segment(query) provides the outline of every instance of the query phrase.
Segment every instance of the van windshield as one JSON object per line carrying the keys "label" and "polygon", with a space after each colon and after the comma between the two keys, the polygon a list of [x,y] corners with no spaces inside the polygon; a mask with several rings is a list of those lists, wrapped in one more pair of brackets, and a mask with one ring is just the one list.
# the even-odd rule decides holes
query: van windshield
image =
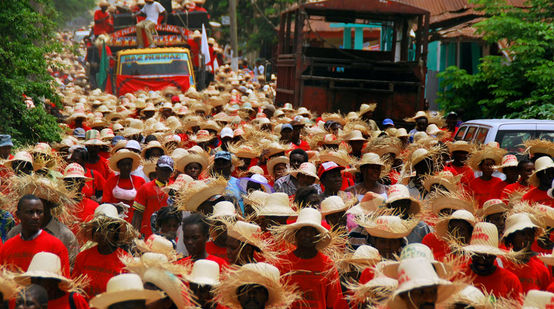
{"label": "van windshield", "polygon": [[541,131],[525,130],[521,131],[503,130],[499,130],[497,133],[496,140],[499,144],[501,148],[508,150],[508,152],[521,153],[525,151],[525,147],[521,144],[526,140],[539,138],[552,141],[554,138],[554,131]]}
{"label": "van windshield", "polygon": [[164,76],[189,75],[189,59],[187,53],[179,52],[175,52],[171,53],[156,53],[144,54],[122,55],[121,58],[121,75],[127,75],[148,77],[153,76]]}

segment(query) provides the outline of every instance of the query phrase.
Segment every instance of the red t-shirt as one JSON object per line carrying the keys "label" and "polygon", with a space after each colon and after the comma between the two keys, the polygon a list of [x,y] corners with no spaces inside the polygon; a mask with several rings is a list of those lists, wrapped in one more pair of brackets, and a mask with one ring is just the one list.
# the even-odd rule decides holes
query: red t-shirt
{"label": "red t-shirt", "polygon": [[213,241],[210,241],[206,243],[206,252],[210,255],[212,255],[222,259],[229,263],[227,253],[227,248],[225,247],[220,247],[216,245]]}
{"label": "red t-shirt", "polygon": [[[131,179],[119,179],[119,175],[114,175],[106,181],[103,192],[102,202],[107,203],[114,203],[123,202],[131,207],[133,206],[134,199],[129,201],[125,200],[118,199],[114,197],[112,192],[116,185],[123,189],[129,190],[133,188],[138,191],[145,183],[144,179],[138,176],[130,175]],[[131,210],[129,216],[133,215]]]}
{"label": "red t-shirt", "polygon": [[493,189],[495,195],[499,198],[500,198],[505,187],[509,185],[506,181],[502,181],[496,185]]}
{"label": "red t-shirt", "polygon": [[472,271],[469,264],[467,264],[463,272],[467,278],[474,278],[472,284],[484,292],[492,293],[494,296],[520,300],[522,289],[521,283],[515,274],[508,270],[497,266],[495,272],[487,276],[479,276]]}
{"label": "red t-shirt", "polygon": [[74,268],[71,277],[76,278],[81,275],[86,275],[90,281],[85,291],[89,298],[91,298],[98,294],[106,291],[106,284],[112,277],[122,273],[125,266],[120,260],[120,256],[124,255],[128,255],[125,251],[119,248],[112,253],[107,255],[100,254],[96,245],[78,254],[76,258]]}
{"label": "red t-shirt", "polygon": [[137,211],[142,211],[143,213],[140,231],[147,239],[152,233],[151,224],[150,220],[153,213],[157,211],[161,208],[167,206],[168,195],[161,190],[160,183],[156,180],[152,180],[139,188],[134,202],[133,208]]}
{"label": "red t-shirt", "polygon": [[[65,309],[71,309],[69,298],[70,294],[66,293],[65,295],[57,299],[49,300],[48,303],[48,308]],[[75,306],[76,309],[88,309],[89,307],[88,303],[85,298],[81,295],[77,293],[71,293]]]}
{"label": "red t-shirt", "polygon": [[554,207],[554,199],[547,195],[547,191],[544,191],[537,188],[533,188],[527,193],[522,197],[522,201],[527,201],[533,203],[538,203],[552,207]]}
{"label": "red t-shirt", "polygon": [[[220,268],[220,272],[227,268],[228,268],[229,264],[227,261],[214,255],[208,254],[206,258],[206,260],[210,260],[215,262],[218,263],[218,264]],[[176,261],[175,263],[181,265],[187,265],[193,263],[192,258],[193,257],[189,256]]]}
{"label": "red t-shirt", "polygon": [[77,211],[78,210],[76,214],[80,221],[81,222],[87,222],[93,219],[95,210],[99,205],[98,203],[86,197],[82,199],[82,200],[76,207]]}
{"label": "red t-shirt", "polygon": [[38,236],[35,239],[26,241],[22,239],[20,234],[16,235],[5,242],[0,248],[0,264],[5,265],[11,265],[19,268],[23,271],[27,270],[32,258],[36,253],[43,252],[49,252],[58,255],[60,258],[62,269],[62,274],[67,277],[69,277],[69,260],[67,248],[65,246],[59,239],[42,230]]}
{"label": "red t-shirt", "polygon": [[447,241],[441,238],[437,237],[436,233],[429,233],[425,235],[422,241],[422,244],[426,245],[430,248],[433,253],[435,260],[439,261],[443,261],[445,257],[449,255],[451,251]]}
{"label": "red t-shirt", "polygon": [[470,191],[478,202],[480,209],[486,201],[490,199],[499,198],[494,190],[494,188],[502,181],[500,178],[492,176],[491,180],[485,181],[481,177],[473,179],[470,183],[469,186]]}
{"label": "red t-shirt", "polygon": [[465,187],[469,186],[470,182],[474,179],[475,179],[474,172],[470,166],[464,165],[460,167],[456,166],[455,167],[452,163],[448,164],[444,167],[444,171],[448,171],[452,173],[455,176],[460,174],[464,174],[463,175],[460,181]]}
{"label": "red t-shirt", "polygon": [[[93,27],[93,31],[95,36],[106,33],[109,33],[113,31],[113,26],[111,23],[110,18],[108,18],[103,21],[98,23],[95,23]],[[105,18],[109,16],[109,15],[108,11],[104,12],[101,10],[96,10],[94,14],[94,21]]]}
{"label": "red t-shirt", "polygon": [[500,198],[505,201],[508,201],[511,195],[515,192],[526,192],[535,187],[531,186],[525,186],[521,184],[518,182],[511,184],[507,184],[509,185],[505,186],[501,193]]}
{"label": "red t-shirt", "polygon": [[109,179],[112,174],[113,176],[113,172],[109,167],[109,165],[108,160],[100,156],[99,158],[100,158],[97,162],[92,164],[90,163],[86,163],[85,166],[86,169],[92,169],[99,172],[102,176],[105,179]]}
{"label": "red t-shirt", "polygon": [[287,152],[289,152],[295,149],[301,149],[305,151],[307,151],[311,150],[311,149],[308,143],[304,140],[300,140],[300,144],[298,144],[298,145],[292,142],[290,143],[291,149]]}
{"label": "red t-shirt", "polygon": [[518,277],[521,284],[523,293],[526,293],[530,290],[536,289],[537,290],[545,290],[551,282],[551,276],[549,271],[547,267],[534,255],[526,264],[516,264],[512,262],[502,259],[503,264],[504,268],[514,273]]}
{"label": "red t-shirt", "polygon": [[87,197],[89,198],[95,195],[96,191],[102,191],[104,187],[105,183],[105,179],[100,172],[90,169],[86,169],[85,176],[85,177],[92,178],[92,179],[86,182],[84,188],[83,186],[82,194]]}
{"label": "red t-shirt", "polygon": [[375,274],[374,271],[373,267],[369,267],[363,270],[359,279],[359,283],[362,284],[364,284],[372,280],[373,279]]}
{"label": "red t-shirt", "polygon": [[546,291],[553,293],[554,293],[554,282],[553,282],[546,288],[545,292]]}
{"label": "red t-shirt", "polygon": [[296,284],[299,291],[302,291],[302,301],[298,301],[292,304],[291,308],[311,308],[316,309],[337,308],[337,304],[341,303],[343,297],[338,272],[332,260],[327,256],[319,252],[314,258],[306,259],[302,259],[296,256],[293,251],[282,257],[282,262],[277,266],[280,270],[281,274],[286,274],[291,284]]}

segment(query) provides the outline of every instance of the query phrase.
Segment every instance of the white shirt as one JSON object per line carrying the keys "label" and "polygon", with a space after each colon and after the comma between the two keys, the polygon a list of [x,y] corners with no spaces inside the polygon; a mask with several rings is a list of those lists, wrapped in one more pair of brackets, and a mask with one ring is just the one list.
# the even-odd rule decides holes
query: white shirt
{"label": "white shirt", "polygon": [[150,4],[146,3],[142,9],[141,8],[140,12],[145,14],[146,16],[146,20],[152,21],[153,22],[157,24],[158,20],[159,14],[165,11],[165,8],[159,3],[155,1],[154,2]]}

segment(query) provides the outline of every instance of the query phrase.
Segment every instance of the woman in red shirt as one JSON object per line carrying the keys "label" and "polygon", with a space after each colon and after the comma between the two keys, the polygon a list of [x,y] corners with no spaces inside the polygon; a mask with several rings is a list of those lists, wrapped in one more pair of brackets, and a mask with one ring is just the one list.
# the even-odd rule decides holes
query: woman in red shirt
{"label": "woman in red shirt", "polygon": [[519,181],[508,185],[502,190],[500,198],[507,202],[514,193],[520,192],[525,193],[534,187],[530,185],[529,180],[530,176],[534,173],[534,163],[529,160],[524,159],[518,162]]}
{"label": "woman in red shirt", "polygon": [[[118,175],[114,175],[109,178],[104,186],[102,202],[107,203],[117,203],[122,202],[128,205],[132,211],[131,205],[132,206],[138,190],[145,182],[145,180],[139,176],[131,175],[131,172],[137,168],[140,164],[140,156],[129,150],[123,149],[116,152],[110,159],[109,164],[110,168],[120,173]],[[132,219],[132,213],[127,216]]]}
{"label": "woman in red shirt", "polygon": [[76,163],[82,166],[85,172],[85,177],[88,178],[82,190],[81,191],[84,196],[93,200],[97,202],[101,200],[105,183],[105,180],[101,173],[95,170],[86,167],[88,159],[88,153],[87,148],[83,147],[74,148],[68,158],[68,163]]}
{"label": "woman in red shirt", "polygon": [[472,180],[469,185],[469,189],[479,204],[480,209],[487,200],[499,197],[493,189],[502,181],[500,178],[492,176],[495,166],[500,164],[503,156],[506,151],[503,149],[487,145],[483,149],[473,154],[469,160],[469,164],[474,170],[478,170],[482,172],[482,176],[479,177]]}
{"label": "woman in red shirt", "polygon": [[554,162],[551,158],[547,156],[543,156],[535,161],[535,166],[536,170],[530,178],[530,184],[537,187],[527,193],[522,197],[522,201],[526,201],[532,203],[538,203],[554,207],[554,199],[546,193],[552,187],[552,183],[554,179]]}

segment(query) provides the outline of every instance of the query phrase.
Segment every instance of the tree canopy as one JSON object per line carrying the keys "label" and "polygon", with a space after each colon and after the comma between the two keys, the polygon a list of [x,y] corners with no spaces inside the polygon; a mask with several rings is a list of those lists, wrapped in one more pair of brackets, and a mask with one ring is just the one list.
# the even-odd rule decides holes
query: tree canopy
{"label": "tree canopy", "polygon": [[475,26],[486,42],[494,44],[501,42],[508,47],[502,50],[503,55],[492,55],[481,58],[478,72],[472,76],[464,70],[451,66],[439,76],[443,79],[441,86],[446,89],[439,97],[439,104],[447,110],[464,110],[464,118],[531,118],[554,119],[554,23],[554,2],[550,0],[528,0],[524,8],[514,7],[507,4],[505,0],[474,0],[480,9],[489,17]]}

